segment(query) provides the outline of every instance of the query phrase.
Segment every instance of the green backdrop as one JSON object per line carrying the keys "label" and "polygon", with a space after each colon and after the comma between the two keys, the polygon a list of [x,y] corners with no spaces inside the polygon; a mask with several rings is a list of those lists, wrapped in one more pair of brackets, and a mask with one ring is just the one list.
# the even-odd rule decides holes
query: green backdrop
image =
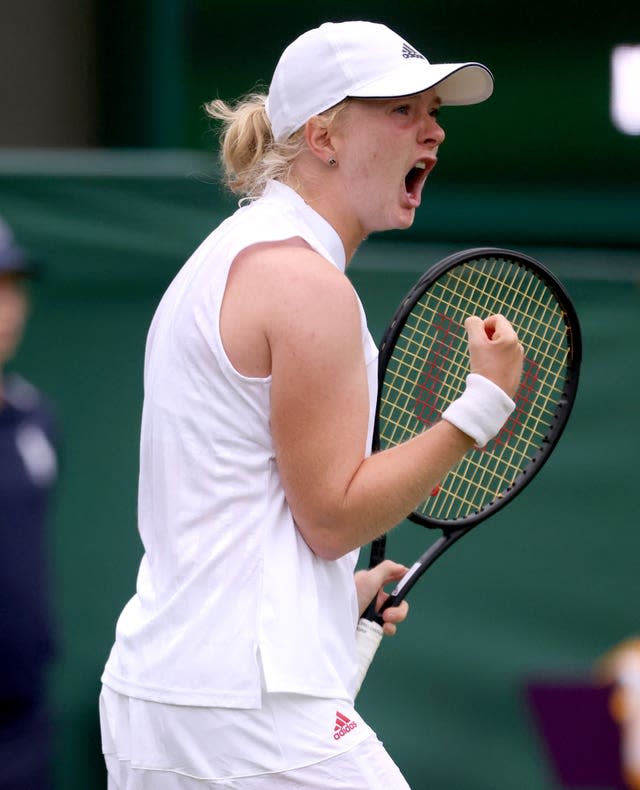
{"label": "green backdrop", "polygon": [[579,0],[430,0],[328,0],[294,3],[290,0],[245,0],[240,11],[236,0],[115,0],[97,3],[99,141],[106,146],[180,147],[210,149],[213,139],[201,105],[215,97],[231,100],[269,81],[281,50],[300,33],[325,21],[360,19],[386,23],[434,62],[481,61],[495,73],[496,89],[489,102],[475,107],[442,109],[442,122],[448,137],[441,151],[438,175],[445,183],[492,182],[512,184],[580,184],[589,190],[609,184],[636,186],[640,157],[638,139],[617,132],[610,120],[610,56],[614,45],[640,43],[640,4],[635,0],[616,0],[602,13],[594,13]]}
{"label": "green backdrop", "polygon": [[[523,701],[522,684],[531,675],[577,676],[589,673],[594,660],[614,643],[640,629],[637,516],[633,491],[638,486],[640,290],[640,243],[637,196],[631,190],[519,189],[442,185],[433,180],[414,230],[365,242],[350,271],[366,307],[374,337],[379,338],[390,314],[421,271],[449,252],[477,244],[512,246],[538,256],[564,280],[575,300],[584,333],[583,378],[572,419],[554,455],[537,479],[512,505],[478,529],[433,568],[412,596],[412,615],[395,639],[386,641],[358,701],[416,790],[547,790],[555,785]],[[63,475],[50,535],[61,649],[50,680],[56,720],[56,771],[59,790],[100,790],[106,786],[99,751],[96,704],[100,673],[111,644],[116,616],[133,589],[141,550],[135,527],[138,434],[144,344],[147,327],[161,292],[189,252],[232,206],[217,188],[215,163],[208,157],[184,152],[0,152],[0,213],[13,225],[21,242],[46,262],[45,277],[35,285],[33,318],[15,366],[50,394],[58,405],[65,436]],[[425,539],[419,527],[405,523],[390,538],[391,554],[408,563]]]}

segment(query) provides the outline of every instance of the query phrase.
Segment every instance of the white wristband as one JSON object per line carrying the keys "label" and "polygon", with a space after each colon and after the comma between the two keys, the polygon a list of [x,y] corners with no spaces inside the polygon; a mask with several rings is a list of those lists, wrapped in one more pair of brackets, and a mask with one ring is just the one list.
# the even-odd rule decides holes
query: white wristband
{"label": "white wristband", "polygon": [[441,416],[473,439],[477,448],[482,448],[493,438],[497,435],[509,416],[515,408],[515,403],[500,387],[490,380],[480,374],[468,374],[466,381],[466,388],[462,395],[450,404]]}

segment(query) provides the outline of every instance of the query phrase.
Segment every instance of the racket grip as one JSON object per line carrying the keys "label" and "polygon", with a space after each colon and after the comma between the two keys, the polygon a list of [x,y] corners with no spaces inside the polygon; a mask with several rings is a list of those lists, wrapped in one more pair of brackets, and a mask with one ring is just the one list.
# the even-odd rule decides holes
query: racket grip
{"label": "racket grip", "polygon": [[381,642],[383,635],[383,631],[382,626],[378,623],[364,617],[359,620],[356,631],[356,641],[358,660],[358,672],[354,697],[357,696],[365,676]]}

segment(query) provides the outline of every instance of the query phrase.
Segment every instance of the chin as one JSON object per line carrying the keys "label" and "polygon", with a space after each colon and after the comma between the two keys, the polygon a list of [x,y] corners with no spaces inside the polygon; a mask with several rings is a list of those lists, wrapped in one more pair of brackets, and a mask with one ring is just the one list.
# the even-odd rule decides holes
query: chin
{"label": "chin", "polygon": [[368,231],[365,236],[369,236],[372,233],[381,233],[393,230],[404,230],[411,227],[415,218],[415,208],[409,208],[398,211],[390,212],[379,221],[368,226]]}
{"label": "chin", "polygon": [[412,226],[415,219],[415,209],[413,208],[404,212],[398,217],[396,222],[391,229],[402,230],[410,228]]}

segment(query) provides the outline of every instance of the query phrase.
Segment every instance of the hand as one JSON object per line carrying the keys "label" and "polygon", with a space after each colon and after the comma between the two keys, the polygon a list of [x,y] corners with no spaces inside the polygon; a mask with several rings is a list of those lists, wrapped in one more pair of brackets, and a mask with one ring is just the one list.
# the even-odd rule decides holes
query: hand
{"label": "hand", "polygon": [[[405,566],[389,560],[385,560],[378,565],[371,569],[358,571],[355,575],[355,582],[358,599],[359,613],[363,613],[375,596],[377,610],[388,597],[382,588],[387,583],[400,580],[408,570]],[[384,634],[388,636],[395,635],[398,624],[407,617],[409,606],[405,599],[397,606],[388,608],[382,613]]]}
{"label": "hand", "polygon": [[465,325],[468,337],[470,364],[470,371],[485,377],[503,389],[509,397],[513,398],[517,391],[522,374],[524,350],[510,322],[503,315],[494,315],[484,320],[476,316],[466,318]]}

